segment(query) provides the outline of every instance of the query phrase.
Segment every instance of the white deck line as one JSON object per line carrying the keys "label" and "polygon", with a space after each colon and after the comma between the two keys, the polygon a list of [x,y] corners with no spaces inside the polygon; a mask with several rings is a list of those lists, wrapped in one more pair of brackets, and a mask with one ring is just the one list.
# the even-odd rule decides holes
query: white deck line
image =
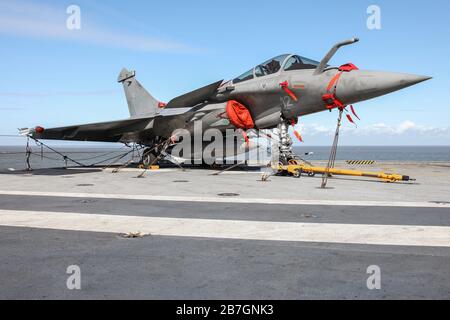
{"label": "white deck line", "polygon": [[419,246],[450,247],[450,227],[436,226],[377,225],[363,224],[342,224],[250,221],[200,219],[149,217],[120,215],[95,214],[37,211],[0,210],[0,225],[4,226],[79,231],[117,233],[140,232],[147,234],[163,236],[190,237],[248,240],[279,241],[308,242],[354,244],[405,246]]}
{"label": "white deck line", "polygon": [[18,191],[0,190],[0,195],[36,196],[49,197],[63,197],[86,198],[112,199],[135,200],[166,201],[189,202],[233,203],[260,204],[312,205],[333,206],[359,206],[382,207],[412,207],[435,208],[450,208],[450,204],[446,203],[418,202],[386,201],[365,201],[343,200],[319,200],[283,199],[232,197],[221,197],[217,196],[213,197],[205,196],[201,197],[195,196],[147,195],[127,194],[81,193],[56,192],[40,191]]}

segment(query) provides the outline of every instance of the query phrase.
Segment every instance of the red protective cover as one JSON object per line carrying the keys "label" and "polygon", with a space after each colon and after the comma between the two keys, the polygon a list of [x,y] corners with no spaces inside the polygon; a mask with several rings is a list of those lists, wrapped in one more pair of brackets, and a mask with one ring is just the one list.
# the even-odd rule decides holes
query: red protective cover
{"label": "red protective cover", "polygon": [[229,100],[226,107],[226,112],[230,121],[235,127],[246,130],[249,129],[254,128],[254,123],[251,115],[249,111],[245,106],[238,102],[234,100]]}
{"label": "red protective cover", "polygon": [[359,70],[359,68],[355,65],[351,63],[346,63],[348,64],[345,64],[339,67],[339,71],[348,72],[354,70]]}

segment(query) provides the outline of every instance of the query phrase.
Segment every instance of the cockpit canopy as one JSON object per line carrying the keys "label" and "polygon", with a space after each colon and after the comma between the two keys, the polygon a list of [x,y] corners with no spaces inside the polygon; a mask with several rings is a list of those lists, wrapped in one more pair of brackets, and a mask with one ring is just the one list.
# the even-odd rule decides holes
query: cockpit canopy
{"label": "cockpit canopy", "polygon": [[306,69],[316,69],[320,63],[316,61],[296,55],[288,54],[284,54],[270,59],[263,63],[258,65],[252,69],[244,73],[238,77],[232,80],[234,84],[248,80],[252,79],[255,77],[260,77],[276,73],[283,69],[284,71],[288,71]]}

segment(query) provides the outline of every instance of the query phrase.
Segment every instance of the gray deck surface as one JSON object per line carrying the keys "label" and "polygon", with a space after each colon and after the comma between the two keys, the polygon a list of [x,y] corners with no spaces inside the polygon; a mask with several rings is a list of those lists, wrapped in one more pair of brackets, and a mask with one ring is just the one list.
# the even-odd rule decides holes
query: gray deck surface
{"label": "gray deck surface", "polygon": [[[120,233],[66,230],[49,222],[49,228],[13,226],[3,220],[0,212],[0,299],[297,299],[450,299],[450,246],[424,246],[382,245],[343,242],[277,241],[180,236],[152,235],[131,239],[123,238]],[[215,177],[210,170],[192,169],[182,172],[177,169],[165,169],[147,174],[145,179],[135,179],[139,171],[129,169],[113,174],[108,171],[76,169],[62,170],[56,169],[38,170],[32,174],[4,172],[0,175],[0,211],[16,212],[18,217],[25,212],[66,214],[70,213],[99,214],[109,217],[119,216],[200,219],[219,221],[243,221],[251,228],[255,222],[278,222],[378,226],[450,227],[450,168],[445,165],[383,164],[380,169],[387,168],[419,178],[416,183],[390,184],[355,178],[336,178],[329,181],[330,190],[319,190],[320,178],[271,177],[270,182],[259,182],[259,172],[231,172]],[[70,265],[78,265],[81,270],[81,290],[68,290],[66,268]],[[367,269],[372,264],[381,268],[381,290],[369,290],[366,285]],[[276,203],[279,199],[315,200],[314,205]],[[132,195],[167,196],[168,200],[130,199]],[[116,194],[117,198],[97,198],[91,194]],[[236,197],[224,198],[217,195],[224,192],[238,193]],[[175,199],[179,197],[205,197],[195,201]],[[237,203],[232,199],[250,199],[248,203]],[[364,201],[383,202],[375,205],[364,205]],[[20,194],[12,195],[7,192],[20,190]],[[337,200],[337,205],[329,204],[327,200]],[[222,200],[211,203],[210,198]]]}

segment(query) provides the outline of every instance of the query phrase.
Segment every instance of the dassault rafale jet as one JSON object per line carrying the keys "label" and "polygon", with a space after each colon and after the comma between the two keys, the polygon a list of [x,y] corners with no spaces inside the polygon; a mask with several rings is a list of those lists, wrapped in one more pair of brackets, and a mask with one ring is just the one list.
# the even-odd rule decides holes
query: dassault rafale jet
{"label": "dassault rafale jet", "polygon": [[[316,61],[294,54],[283,54],[261,63],[232,80],[226,81],[221,80],[173,99],[166,104],[155,99],[135,78],[135,72],[124,69],[119,73],[118,82],[123,84],[130,114],[130,118],[122,120],[45,129],[39,126],[27,131],[27,135],[35,139],[67,140],[134,143],[147,147],[150,152],[144,152],[143,163],[154,163],[160,159],[162,150],[156,147],[173,136],[174,132],[181,129],[193,133],[196,122],[201,121],[202,131],[212,128],[225,132],[229,129],[240,129],[244,134],[248,130],[279,129],[279,150],[282,161],[286,162],[295,157],[292,151],[292,140],[288,133],[289,127],[295,125],[300,117],[337,108],[341,110],[349,106],[354,114],[352,104],[387,94],[430,79],[430,77],[398,73],[360,70],[351,63],[336,67],[327,64],[340,47],[357,42],[357,38],[335,44],[320,63]],[[249,149],[241,146],[232,145],[234,153],[245,152]],[[192,154],[182,156],[186,158],[197,156]],[[176,144],[175,139],[170,145]],[[170,147],[165,150],[170,153]]]}

